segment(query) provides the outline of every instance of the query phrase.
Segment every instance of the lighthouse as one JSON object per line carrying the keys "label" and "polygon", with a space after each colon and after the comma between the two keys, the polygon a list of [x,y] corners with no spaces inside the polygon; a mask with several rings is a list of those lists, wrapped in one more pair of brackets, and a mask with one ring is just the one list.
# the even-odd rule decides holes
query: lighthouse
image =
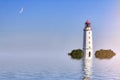
{"label": "lighthouse", "polygon": [[[92,60],[93,54],[93,50],[92,37],[92,31],[91,24],[89,20],[88,19],[85,23],[85,26],[83,30],[84,31],[83,36],[83,52],[84,56],[83,60],[84,68],[84,73],[85,77],[83,78],[89,78],[91,74]],[[83,79],[86,80],[88,79]]]}

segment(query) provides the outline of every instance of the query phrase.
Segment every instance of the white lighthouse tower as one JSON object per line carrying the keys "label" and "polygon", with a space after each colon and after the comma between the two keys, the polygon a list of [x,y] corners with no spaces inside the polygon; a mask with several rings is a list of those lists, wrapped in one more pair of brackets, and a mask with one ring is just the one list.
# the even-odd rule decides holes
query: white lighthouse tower
{"label": "white lighthouse tower", "polygon": [[[84,59],[83,57],[84,61],[84,68],[85,78],[88,78],[90,77],[91,73],[92,60],[93,54],[93,50],[92,37],[92,29],[90,25],[91,24],[90,21],[87,20],[85,23],[84,31],[83,40],[83,49]],[[85,79],[85,80],[86,80],[87,79]]]}

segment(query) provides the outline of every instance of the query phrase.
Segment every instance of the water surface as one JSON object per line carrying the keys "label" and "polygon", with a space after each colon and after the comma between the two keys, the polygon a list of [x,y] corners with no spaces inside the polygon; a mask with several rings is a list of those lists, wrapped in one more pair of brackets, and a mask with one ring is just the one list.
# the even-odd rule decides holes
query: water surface
{"label": "water surface", "polygon": [[[54,56],[46,56],[48,57],[42,56],[24,57],[14,58],[10,58],[9,56],[9,59],[1,58],[0,61],[0,80],[82,80],[83,76],[84,76],[82,68],[82,60],[74,60],[69,57],[66,55],[57,55],[60,57]],[[92,80],[120,80],[120,62],[117,60],[120,58],[115,57],[114,58],[107,60],[109,59],[104,60],[96,59],[94,57],[93,62],[93,66],[91,72],[92,72],[91,79]]]}

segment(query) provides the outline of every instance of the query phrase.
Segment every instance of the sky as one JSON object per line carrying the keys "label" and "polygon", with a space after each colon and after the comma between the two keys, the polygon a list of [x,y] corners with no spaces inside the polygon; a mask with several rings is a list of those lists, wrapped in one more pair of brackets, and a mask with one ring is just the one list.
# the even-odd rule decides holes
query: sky
{"label": "sky", "polygon": [[118,54],[120,53],[120,21],[120,0],[0,0],[0,54],[1,58],[6,59],[8,59],[8,57],[15,58],[23,57],[28,56],[26,57],[43,56],[52,56],[65,55],[73,49],[76,49],[81,48],[82,50],[83,36],[83,28],[85,27],[85,23],[86,19],[91,21],[91,25],[93,32],[93,39],[94,51],[101,49],[111,49]]}

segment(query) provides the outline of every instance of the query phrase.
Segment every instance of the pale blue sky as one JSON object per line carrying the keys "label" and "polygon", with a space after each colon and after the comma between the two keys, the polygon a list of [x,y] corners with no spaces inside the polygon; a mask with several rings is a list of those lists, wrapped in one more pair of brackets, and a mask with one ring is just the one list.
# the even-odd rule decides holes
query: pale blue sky
{"label": "pale blue sky", "polygon": [[[91,25],[93,29],[94,49],[94,51],[101,48],[112,49],[118,53],[120,52],[120,21],[120,0],[0,0],[0,54],[3,58],[7,55],[18,56],[23,56],[27,55],[28,56],[32,55],[33,56],[37,55],[37,56],[53,54],[51,55],[59,55],[63,54],[66,55],[70,50],[78,48],[82,48],[83,30],[85,21],[88,19],[90,20],[92,24]],[[22,8],[23,8],[23,12],[19,13]]]}

